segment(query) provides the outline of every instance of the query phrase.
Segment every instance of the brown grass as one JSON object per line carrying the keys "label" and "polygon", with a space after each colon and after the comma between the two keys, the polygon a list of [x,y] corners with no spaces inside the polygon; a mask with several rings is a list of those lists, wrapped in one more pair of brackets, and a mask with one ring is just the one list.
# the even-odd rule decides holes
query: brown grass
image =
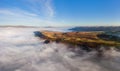
{"label": "brown grass", "polygon": [[61,42],[70,43],[71,44],[75,44],[76,46],[76,44],[80,45],[84,45],[92,47],[101,46],[101,45],[110,46],[120,46],[120,43],[119,43],[115,41],[108,41],[101,39],[98,37],[97,36],[98,34],[102,34],[101,33],[91,32],[69,32],[65,33],[59,32],[43,31],[41,32],[45,37],[45,39],[53,40],[54,41],[59,40]]}

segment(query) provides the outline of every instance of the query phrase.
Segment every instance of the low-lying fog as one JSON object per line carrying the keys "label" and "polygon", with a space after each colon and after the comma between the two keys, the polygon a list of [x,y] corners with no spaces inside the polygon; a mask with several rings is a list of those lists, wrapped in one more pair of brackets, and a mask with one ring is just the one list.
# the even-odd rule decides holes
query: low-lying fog
{"label": "low-lying fog", "polygon": [[114,50],[114,49],[110,51],[106,51],[104,57],[101,57],[97,56],[96,51],[88,52],[82,50],[78,48],[72,49],[74,48],[66,48],[69,47],[75,47],[73,46],[68,46],[64,44],[58,44],[54,42],[52,42],[48,44],[43,44],[43,40],[37,37],[35,37],[33,32],[35,31],[44,30],[49,30],[62,31],[66,31],[68,30],[57,28],[14,28],[10,27],[8,28],[0,28],[0,71],[120,71],[120,52]]}

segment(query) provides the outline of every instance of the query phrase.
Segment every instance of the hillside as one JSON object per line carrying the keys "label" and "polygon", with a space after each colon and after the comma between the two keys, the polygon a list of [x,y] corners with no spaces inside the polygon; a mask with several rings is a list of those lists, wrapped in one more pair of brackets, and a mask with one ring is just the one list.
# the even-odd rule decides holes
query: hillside
{"label": "hillside", "polygon": [[120,46],[120,42],[109,40],[105,40],[101,38],[99,38],[99,35],[103,34],[99,32],[98,33],[96,32],[69,32],[65,33],[59,32],[43,31],[38,33],[41,33],[43,39],[46,39],[52,41],[61,42],[70,44],[83,46],[92,47],[107,46]]}
{"label": "hillside", "polygon": [[83,27],[75,27],[68,30],[77,31],[120,31],[120,26],[95,26],[97,27],[93,26],[89,27],[88,25],[88,27],[87,26]]}

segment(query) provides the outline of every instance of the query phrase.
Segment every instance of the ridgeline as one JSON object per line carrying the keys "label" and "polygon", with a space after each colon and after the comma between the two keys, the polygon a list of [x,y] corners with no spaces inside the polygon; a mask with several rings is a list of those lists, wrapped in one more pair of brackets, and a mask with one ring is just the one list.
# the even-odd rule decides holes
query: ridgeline
{"label": "ridgeline", "polygon": [[[116,46],[114,47],[120,46],[120,42],[115,41],[111,40],[106,40],[101,38],[100,35],[103,33],[99,32],[60,32],[46,31],[42,31],[40,32],[35,32],[37,36],[41,37],[42,38],[47,40],[48,41],[53,41],[65,43],[70,44],[82,46],[96,48],[94,47],[107,46]],[[102,37],[104,37],[103,35]]]}

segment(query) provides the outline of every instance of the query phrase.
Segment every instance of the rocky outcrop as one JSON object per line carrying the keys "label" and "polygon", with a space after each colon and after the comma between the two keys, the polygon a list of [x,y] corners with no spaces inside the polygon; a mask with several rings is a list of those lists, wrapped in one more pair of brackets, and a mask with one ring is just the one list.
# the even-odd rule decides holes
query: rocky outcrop
{"label": "rocky outcrop", "polygon": [[45,34],[44,36],[41,32],[38,31],[35,31],[34,33],[35,37],[38,37],[45,38]]}
{"label": "rocky outcrop", "polygon": [[46,44],[50,43],[50,40],[47,39],[43,42]]}

